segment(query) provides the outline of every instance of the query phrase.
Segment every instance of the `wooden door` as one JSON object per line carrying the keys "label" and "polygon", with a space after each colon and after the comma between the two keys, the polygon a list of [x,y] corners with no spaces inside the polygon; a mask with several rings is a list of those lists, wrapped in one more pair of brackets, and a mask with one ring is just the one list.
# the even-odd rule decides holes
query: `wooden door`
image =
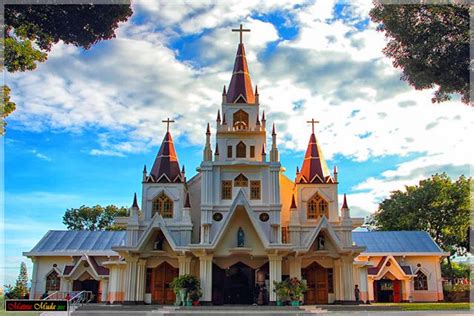
{"label": "wooden door", "polygon": [[307,282],[307,291],[305,294],[305,304],[328,304],[328,283],[327,270],[315,262],[303,270],[303,274]]}
{"label": "wooden door", "polygon": [[401,301],[401,282],[398,280],[394,280],[393,283],[393,302],[396,303],[400,303]]}
{"label": "wooden door", "polygon": [[178,276],[178,270],[166,262],[164,262],[157,267],[153,269],[152,278],[152,302],[158,304],[173,304],[175,301],[175,295],[170,285],[171,281]]}

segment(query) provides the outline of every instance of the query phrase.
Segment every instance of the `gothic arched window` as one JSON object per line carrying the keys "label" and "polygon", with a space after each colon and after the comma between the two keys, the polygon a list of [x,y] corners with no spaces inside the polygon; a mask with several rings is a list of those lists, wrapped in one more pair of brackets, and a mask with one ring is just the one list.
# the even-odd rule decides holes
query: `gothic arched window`
{"label": "gothic arched window", "polygon": [[172,218],[173,216],[173,201],[163,192],[162,192],[153,200],[152,205],[152,216],[156,215],[155,214],[155,213],[159,213],[163,218]]}
{"label": "gothic arched window", "polygon": [[46,292],[55,291],[59,291],[60,287],[60,279],[57,272],[53,270],[47,275],[46,280]]}
{"label": "gothic arched window", "polygon": [[233,115],[233,126],[238,130],[248,129],[249,123],[249,114],[242,110],[237,110]]}
{"label": "gothic arched window", "polygon": [[315,219],[324,215],[328,218],[328,202],[323,199],[319,194],[320,193],[316,193],[307,203],[307,218],[310,219]]}
{"label": "gothic arched window", "polygon": [[246,158],[246,146],[242,141],[238,143],[236,147],[236,157],[239,158]]}
{"label": "gothic arched window", "polygon": [[414,289],[417,290],[428,290],[428,285],[427,276],[420,270],[416,273],[416,277],[414,279]]}

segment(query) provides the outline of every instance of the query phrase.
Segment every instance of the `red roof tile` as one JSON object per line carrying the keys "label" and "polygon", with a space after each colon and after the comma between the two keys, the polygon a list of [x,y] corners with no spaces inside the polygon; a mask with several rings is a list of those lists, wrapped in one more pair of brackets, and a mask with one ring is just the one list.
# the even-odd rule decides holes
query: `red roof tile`
{"label": "red roof tile", "polygon": [[243,43],[240,43],[237,52],[232,76],[227,93],[227,103],[240,103],[255,104],[255,96],[252,87],[251,79],[250,77]]}
{"label": "red roof tile", "polygon": [[320,146],[318,143],[314,133],[312,133],[310,137],[303,164],[300,173],[297,178],[296,183],[335,183],[331,177],[325,160]]}
{"label": "red roof tile", "polygon": [[150,173],[154,181],[161,182],[183,182],[183,177],[180,168],[176,152],[174,147],[172,138],[170,132],[167,132],[164,138],[158,153],[155,159],[152,169]]}

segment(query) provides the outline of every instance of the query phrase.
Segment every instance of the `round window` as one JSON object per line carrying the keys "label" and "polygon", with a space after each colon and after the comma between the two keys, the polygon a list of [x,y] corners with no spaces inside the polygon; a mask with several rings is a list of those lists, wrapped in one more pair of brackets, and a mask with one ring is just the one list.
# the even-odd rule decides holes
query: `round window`
{"label": "round window", "polygon": [[263,222],[267,222],[269,220],[269,216],[268,213],[262,213],[259,215],[259,219]]}
{"label": "round window", "polygon": [[222,213],[214,213],[213,216],[213,220],[216,221],[220,221],[224,218],[223,217]]}

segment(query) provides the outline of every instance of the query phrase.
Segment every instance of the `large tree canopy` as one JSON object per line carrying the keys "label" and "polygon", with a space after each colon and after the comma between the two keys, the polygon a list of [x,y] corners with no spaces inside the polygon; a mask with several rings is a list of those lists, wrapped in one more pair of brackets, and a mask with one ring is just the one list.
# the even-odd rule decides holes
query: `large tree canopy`
{"label": "large tree canopy", "polygon": [[97,205],[90,208],[84,205],[79,208],[73,208],[66,210],[66,211],[63,217],[63,222],[69,230],[120,230],[114,223],[115,218],[121,216],[128,216],[127,208],[123,207],[118,208],[117,206],[111,205],[104,207]]}
{"label": "large tree canopy", "polygon": [[382,201],[377,212],[372,216],[371,223],[377,230],[422,230],[427,231],[443,250],[452,253],[465,254],[467,250],[470,225],[469,217],[470,197],[470,187],[471,179],[462,176],[454,182],[444,173],[434,175],[430,178],[420,181],[418,185],[405,187],[405,191],[395,191],[391,193],[390,197]]}
{"label": "large tree canopy", "polygon": [[[4,62],[6,69],[10,72],[34,70],[39,62],[44,62],[53,45],[60,41],[87,49],[99,41],[113,38],[119,23],[125,21],[131,16],[132,12],[130,5],[104,5],[83,4],[79,5],[5,5],[4,20]],[[14,106],[3,105],[2,119],[14,110]],[[4,100],[9,100],[9,89],[4,86]],[[3,134],[3,125],[0,130]]]}
{"label": "large tree canopy", "polygon": [[442,102],[450,99],[451,94],[456,93],[462,94],[462,102],[469,103],[470,81],[470,44],[469,29],[470,17],[468,4],[433,5],[429,4],[392,4],[375,0],[374,3],[375,7],[370,11],[370,16],[373,21],[380,24],[377,29],[384,32],[389,41],[383,52],[389,57],[393,59],[393,65],[403,70],[401,78],[417,89],[433,88],[436,84],[438,88],[431,102]]}

